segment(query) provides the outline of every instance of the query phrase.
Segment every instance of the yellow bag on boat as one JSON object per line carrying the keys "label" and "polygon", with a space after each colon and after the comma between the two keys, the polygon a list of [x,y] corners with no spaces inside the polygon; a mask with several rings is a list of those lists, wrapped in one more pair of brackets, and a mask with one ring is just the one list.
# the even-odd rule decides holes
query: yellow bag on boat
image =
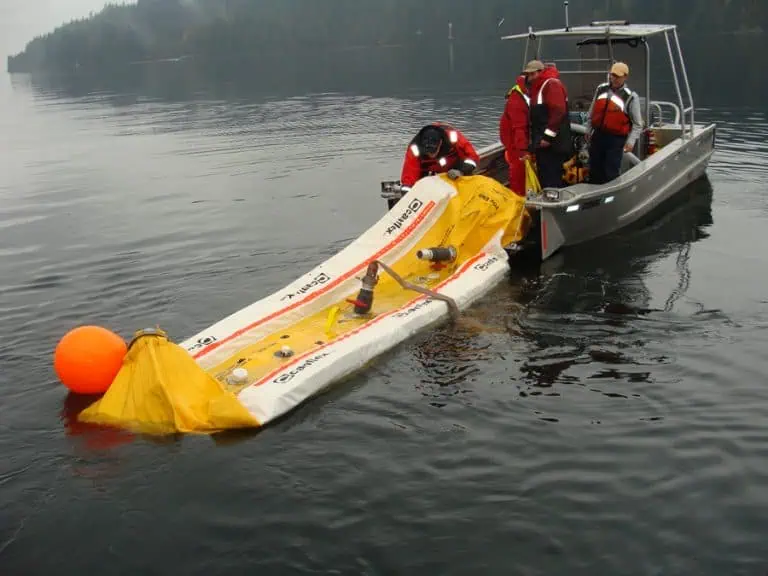
{"label": "yellow bag on boat", "polygon": [[180,432],[210,433],[230,428],[259,427],[259,423],[229,391],[195,361],[185,349],[169,341],[161,330],[147,335],[139,332],[132,342],[119,372],[104,396],[79,414],[78,419],[83,422],[115,426],[149,434],[166,434]]}
{"label": "yellow bag on boat", "polygon": [[563,164],[563,180],[567,185],[572,185],[586,181],[588,173],[588,168],[582,165],[578,160],[577,155],[573,155],[568,161]]}
{"label": "yellow bag on boat", "polygon": [[457,188],[461,202],[458,213],[453,216],[450,237],[446,240],[446,244],[461,246],[465,254],[474,254],[480,251],[487,241],[500,229],[505,230],[502,240],[502,246],[520,241],[526,232],[525,221],[529,216],[525,207],[525,199],[497,181],[484,176],[461,177],[452,184]]}
{"label": "yellow bag on boat", "polygon": [[532,160],[528,157],[524,159],[526,178],[526,191],[531,192],[536,195],[540,194],[542,190],[537,174],[536,170],[533,166]]}

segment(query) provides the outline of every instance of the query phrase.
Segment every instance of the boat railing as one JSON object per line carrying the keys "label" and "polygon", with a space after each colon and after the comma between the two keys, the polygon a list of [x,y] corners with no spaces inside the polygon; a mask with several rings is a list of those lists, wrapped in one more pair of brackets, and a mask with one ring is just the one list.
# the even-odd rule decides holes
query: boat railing
{"label": "boat railing", "polygon": [[[547,38],[580,38],[577,44],[581,46],[592,45],[607,45],[608,62],[614,62],[617,55],[614,51],[614,46],[625,44],[633,48],[643,44],[645,53],[645,82],[641,89],[647,96],[644,113],[647,123],[651,123],[650,49],[648,39],[652,36],[662,35],[667,49],[676,96],[676,121],[680,127],[680,137],[684,139],[694,138],[695,132],[695,107],[688,75],[676,25],[664,24],[632,24],[627,20],[612,20],[594,21],[588,26],[570,27],[568,12],[568,0],[564,0],[565,28],[558,28],[536,31],[530,25],[526,33],[501,36],[503,40],[525,40],[525,48],[523,56],[523,65],[527,62],[530,55],[542,60],[542,39]],[[590,75],[600,73],[593,68],[603,68],[599,65],[606,60],[597,53],[598,57],[594,57],[584,54],[579,60],[568,58],[561,61],[570,63],[577,62],[589,70],[566,71],[560,70],[560,74],[571,74]],[[654,109],[660,112],[659,106],[652,105]]]}
{"label": "boat railing", "polygon": [[[673,27],[671,31],[664,31],[664,37],[666,42],[672,74],[680,108],[682,115],[681,120],[682,138],[692,138],[694,134],[695,119],[694,116],[694,104],[687,73],[676,27]],[[676,60],[679,61],[680,73],[678,75]],[[688,106],[684,105],[684,97],[687,98]],[[682,88],[686,89],[684,96]],[[681,79],[683,85],[681,88]]]}
{"label": "boat railing", "polygon": [[658,117],[658,126],[664,124],[664,116],[663,111],[665,107],[671,109],[674,114],[674,118],[671,123],[674,125],[680,125],[681,117],[681,110],[677,103],[666,101],[657,101],[655,100],[650,103],[650,107],[658,111],[657,119]]}

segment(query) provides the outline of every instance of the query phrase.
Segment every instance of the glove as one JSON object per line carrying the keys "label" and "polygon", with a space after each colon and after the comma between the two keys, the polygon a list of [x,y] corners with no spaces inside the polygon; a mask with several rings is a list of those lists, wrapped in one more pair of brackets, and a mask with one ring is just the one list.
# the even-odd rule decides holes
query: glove
{"label": "glove", "polygon": [[447,172],[447,175],[449,179],[454,180],[458,179],[461,175],[461,171],[455,168],[451,169]]}
{"label": "glove", "polygon": [[466,176],[471,176],[474,172],[476,167],[472,164],[468,162],[464,161],[463,161],[460,166],[461,173]]}

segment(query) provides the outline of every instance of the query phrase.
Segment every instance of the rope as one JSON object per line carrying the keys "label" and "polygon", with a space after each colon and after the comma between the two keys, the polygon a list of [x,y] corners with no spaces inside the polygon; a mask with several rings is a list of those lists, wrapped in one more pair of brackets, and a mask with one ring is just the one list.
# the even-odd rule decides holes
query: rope
{"label": "rope", "polygon": [[457,320],[460,316],[460,311],[457,304],[452,298],[406,281],[398,274],[388,266],[379,260],[374,261],[379,265],[405,289],[418,292],[428,296],[434,299],[443,301],[447,303],[452,320]]}

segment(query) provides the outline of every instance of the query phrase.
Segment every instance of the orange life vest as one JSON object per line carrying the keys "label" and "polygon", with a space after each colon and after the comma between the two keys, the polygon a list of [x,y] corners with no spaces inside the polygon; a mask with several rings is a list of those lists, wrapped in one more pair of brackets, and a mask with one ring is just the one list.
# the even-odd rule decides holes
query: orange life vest
{"label": "orange life vest", "polygon": [[598,86],[591,117],[591,124],[594,129],[616,135],[626,136],[630,133],[632,125],[628,109],[633,93],[625,86],[615,91],[611,87],[609,83],[605,83]]}

